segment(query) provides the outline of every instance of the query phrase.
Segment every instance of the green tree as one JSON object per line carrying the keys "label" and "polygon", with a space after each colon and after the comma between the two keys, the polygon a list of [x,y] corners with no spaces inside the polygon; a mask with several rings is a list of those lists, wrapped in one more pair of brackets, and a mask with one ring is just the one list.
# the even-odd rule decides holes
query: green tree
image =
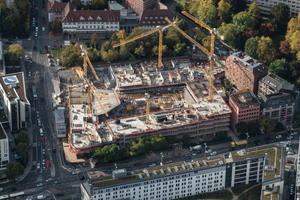
{"label": "green tree", "polygon": [[28,145],[29,143],[29,137],[26,131],[24,130],[20,130],[18,134],[16,139],[17,143],[21,143],[20,142]]}
{"label": "green tree", "polygon": [[104,60],[106,62],[110,63],[118,59],[119,57],[119,53],[115,50],[109,49],[108,51],[102,52],[101,51],[101,56],[102,60]]}
{"label": "green tree", "polygon": [[139,57],[144,57],[145,55],[145,49],[143,43],[138,47],[136,48],[134,53]]}
{"label": "green tree", "polygon": [[14,163],[13,170],[14,168],[14,171],[18,177],[19,176],[22,175],[24,172],[25,167],[19,162],[15,162],[17,163]]}
{"label": "green tree", "polygon": [[224,80],[224,86],[226,90],[228,90],[232,88],[232,85],[230,81],[226,78]]}
{"label": "green tree", "polygon": [[287,67],[288,65],[288,61],[287,63],[286,59],[282,58],[283,59],[278,59],[273,61],[269,66],[269,68],[270,72],[271,72],[277,75],[282,76],[285,72],[286,68],[289,68]]}
{"label": "green tree", "polygon": [[241,122],[235,125],[235,126],[238,136],[240,139],[244,139],[246,138],[246,134],[248,131],[248,124],[245,122]]}
{"label": "green tree", "polygon": [[97,49],[93,48],[88,48],[87,51],[87,53],[91,62],[96,62],[101,60],[100,53]]}
{"label": "green tree", "polygon": [[198,43],[202,44],[202,40],[206,37],[206,35],[199,27],[195,27],[193,30],[193,34],[195,39]]}
{"label": "green tree", "polygon": [[245,0],[224,0],[231,5],[231,9],[230,10],[232,14],[235,14],[240,12],[246,10],[247,6],[247,4]]}
{"label": "green tree", "polygon": [[168,143],[165,137],[161,134],[157,135],[154,135],[150,137],[149,136],[150,149],[154,151],[157,151],[168,146]]}
{"label": "green tree", "polygon": [[82,5],[80,0],[72,0],[72,4],[73,4],[78,8],[76,9],[81,9]]}
{"label": "green tree", "polygon": [[73,67],[77,64],[81,65],[82,63],[82,59],[81,52],[80,48],[79,48],[75,45],[70,44],[70,45],[65,46],[61,51],[61,54],[60,61],[62,65],[62,66],[67,67]]}
{"label": "green tree", "polygon": [[289,23],[290,15],[290,11],[289,7],[285,4],[283,3],[279,3],[271,8],[270,15],[270,19],[271,23],[275,25],[277,29],[277,32],[283,34],[286,32],[288,21]]}
{"label": "green tree", "polygon": [[49,27],[51,32],[55,35],[57,34],[61,34],[62,32],[62,24],[60,19],[58,18],[55,19],[55,20],[49,23]]}
{"label": "green tree", "polygon": [[101,40],[97,34],[93,33],[91,36],[90,43],[91,46],[96,49]]}
{"label": "green tree", "polygon": [[273,42],[271,38],[262,36],[259,42],[258,41],[257,49],[256,53],[257,53],[259,61],[263,63],[263,64],[267,66],[276,58],[277,54],[276,48],[274,46]]}
{"label": "green tree", "polygon": [[276,123],[275,120],[274,120],[270,118],[264,117],[266,116],[261,116],[258,120],[259,127],[261,131],[261,132],[266,133],[272,132],[275,128],[276,127]]}
{"label": "green tree", "polygon": [[222,23],[222,24],[218,29],[218,30],[220,33],[221,34],[225,37],[225,41],[227,41],[230,45],[235,46],[236,40],[236,38],[237,34],[235,25],[230,23],[231,24]]}
{"label": "green tree", "polygon": [[116,33],[116,35],[119,40],[119,41],[124,40],[125,40],[127,36],[125,30],[120,30],[120,31]]}
{"label": "green tree", "polygon": [[179,43],[175,45],[174,48],[174,56],[181,56],[185,55],[186,51],[187,51],[187,47],[185,43]]}
{"label": "green tree", "polygon": [[176,44],[181,43],[181,39],[178,32],[173,28],[170,28],[167,32],[166,36],[164,38],[164,43],[167,45],[168,49],[172,49]]}
{"label": "green tree", "polygon": [[191,142],[191,138],[190,135],[186,134],[184,135],[183,136],[181,140],[182,140],[182,146],[184,147],[188,147],[189,146]]}
{"label": "green tree", "polygon": [[231,5],[224,0],[221,0],[218,4],[218,16],[220,17],[221,21],[226,21],[227,23],[228,19],[230,19],[230,11],[229,13],[231,6]]}
{"label": "green tree", "polygon": [[122,158],[122,152],[119,146],[115,144],[111,144],[113,145],[109,145],[102,147],[98,147],[95,149],[94,156],[98,158],[98,160],[102,163],[107,163],[119,160]]}
{"label": "green tree", "polygon": [[107,9],[108,1],[106,0],[93,0],[90,8],[96,10],[102,10]]}
{"label": "green tree", "polygon": [[28,144],[21,142],[20,141],[17,145],[17,146],[16,150],[18,155],[22,157],[23,159],[28,156]]}
{"label": "green tree", "polygon": [[249,13],[245,11],[242,11],[233,16],[233,24],[235,25],[237,33],[239,33],[243,32],[248,28],[254,28],[254,22]]}
{"label": "green tree", "polygon": [[[152,51],[152,55],[156,57],[157,55],[158,57],[159,47],[158,45],[157,45],[153,47]],[[162,54],[163,56],[167,54],[168,49],[166,45],[163,45],[162,48]]]}
{"label": "green tree", "polygon": [[22,163],[17,162],[15,163],[10,163],[6,164],[6,168],[5,172],[8,179],[12,180],[21,175],[24,173],[24,166],[20,164]]}
{"label": "green tree", "polygon": [[297,59],[300,60],[300,24],[300,15],[299,13],[297,18],[292,18],[289,22],[288,24],[286,36],[285,36],[287,41],[289,42],[290,46],[291,52],[296,55]]}
{"label": "green tree", "polygon": [[[299,128],[300,126],[300,112],[298,112],[294,114],[294,118],[293,127],[295,128]],[[300,78],[299,79],[300,81]]]}
{"label": "green tree", "polygon": [[250,6],[248,12],[254,23],[254,27],[258,27],[258,26],[261,22],[262,18],[260,12],[261,14],[261,9],[260,9],[258,4],[254,1]]}
{"label": "green tree", "polygon": [[255,59],[258,59],[257,52],[256,54],[258,44],[260,40],[261,39],[257,36],[255,37],[250,38],[246,41],[245,46],[245,53]]}
{"label": "green tree", "polygon": [[21,45],[14,43],[16,44],[11,44],[8,48],[7,52],[7,56],[8,60],[11,65],[18,65],[19,63],[20,58],[24,55],[23,48]]}
{"label": "green tree", "polygon": [[197,12],[199,20],[202,21],[211,27],[216,27],[217,21],[217,10],[215,6],[211,4],[207,4],[209,5],[205,5],[199,6],[199,7]]}
{"label": "green tree", "polygon": [[178,20],[177,18],[176,22],[177,20],[176,24],[181,30],[186,31],[188,30],[188,25],[184,19]]}

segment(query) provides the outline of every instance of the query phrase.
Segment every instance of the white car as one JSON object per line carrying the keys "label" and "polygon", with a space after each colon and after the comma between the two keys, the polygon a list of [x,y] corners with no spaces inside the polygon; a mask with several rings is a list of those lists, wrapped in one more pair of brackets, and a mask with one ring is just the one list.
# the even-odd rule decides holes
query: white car
{"label": "white car", "polygon": [[282,135],[278,135],[277,134],[276,139],[281,139],[282,137]]}
{"label": "white car", "polygon": [[37,163],[37,169],[40,169],[40,163]]}
{"label": "white car", "polygon": [[293,136],[298,134],[298,132],[293,132],[289,135]]}
{"label": "white car", "polygon": [[38,182],[37,187],[43,187],[43,183],[39,183]]}
{"label": "white car", "polygon": [[78,171],[74,171],[73,173],[72,171],[72,175],[76,175],[80,173]]}
{"label": "white car", "polygon": [[154,163],[152,164],[150,164],[149,167],[153,167],[157,165]]}
{"label": "white car", "polygon": [[53,181],[53,178],[50,178],[46,179],[46,182],[50,182]]}
{"label": "white car", "polygon": [[24,58],[29,59],[29,56],[27,55],[24,56],[26,57]]}
{"label": "white car", "polygon": [[0,192],[3,191],[3,188],[0,188]]}
{"label": "white car", "polygon": [[217,154],[217,152],[215,151],[213,152],[211,152],[210,155],[212,156]]}
{"label": "white car", "polygon": [[212,149],[209,149],[204,152],[206,153],[211,153],[212,151]]}
{"label": "white car", "polygon": [[293,139],[293,136],[288,136],[287,139],[289,139],[289,140]]}
{"label": "white car", "polygon": [[287,155],[294,155],[294,152],[293,151],[289,151],[288,150]]}

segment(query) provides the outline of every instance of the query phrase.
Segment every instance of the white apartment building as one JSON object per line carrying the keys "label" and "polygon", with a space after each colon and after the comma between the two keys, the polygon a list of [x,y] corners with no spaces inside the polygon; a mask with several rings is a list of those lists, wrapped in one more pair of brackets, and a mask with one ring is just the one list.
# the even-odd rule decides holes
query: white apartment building
{"label": "white apartment building", "polygon": [[6,169],[6,165],[9,161],[9,140],[5,130],[4,129],[1,123],[0,124],[0,171]]}
{"label": "white apartment building", "polygon": [[62,27],[64,34],[70,37],[79,38],[90,38],[90,34],[95,33],[99,35],[102,38],[108,37],[114,33],[120,30],[120,10],[82,10],[70,9],[70,6],[66,6],[62,14]]}
{"label": "white apartment building", "polygon": [[0,77],[0,103],[4,110],[4,112],[7,117],[9,122],[10,130],[18,130],[22,128],[26,128],[31,121],[31,109],[30,104],[26,96],[26,91],[24,81],[24,76],[23,72],[15,73]]}
{"label": "white apartment building", "polygon": [[289,6],[291,14],[292,17],[296,17],[300,11],[300,1],[298,0],[247,0],[248,5],[249,5],[255,1],[260,7],[262,11],[262,13],[266,14],[270,14],[269,13],[272,7],[280,3],[284,3]]}
{"label": "white apartment building", "polygon": [[152,169],[141,170],[135,174],[127,175],[127,171],[124,169],[114,170],[111,179],[105,179],[97,181],[88,182],[81,184],[82,200],[119,200],[123,199],[140,200],[165,200],[181,198],[203,193],[216,191],[242,184],[247,184],[255,182],[262,182],[263,178],[263,172],[265,157],[258,157],[240,161],[226,163],[225,165],[221,158],[215,164],[211,165],[212,160],[196,161],[177,163],[177,165],[157,167]]}

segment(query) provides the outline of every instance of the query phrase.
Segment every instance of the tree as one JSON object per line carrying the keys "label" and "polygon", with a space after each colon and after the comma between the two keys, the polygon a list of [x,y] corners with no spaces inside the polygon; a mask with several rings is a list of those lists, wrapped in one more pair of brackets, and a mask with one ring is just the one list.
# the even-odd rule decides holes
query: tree
{"label": "tree", "polygon": [[18,134],[16,139],[17,143],[23,143],[28,145],[29,143],[29,137],[26,131],[24,130],[20,130]]}
{"label": "tree", "polygon": [[181,43],[181,40],[179,34],[174,28],[170,28],[167,32],[166,36],[164,38],[164,42],[167,46],[169,50],[170,49],[173,48],[176,44]]}
{"label": "tree", "polygon": [[267,133],[272,132],[275,128],[276,124],[275,120],[272,119],[264,116],[260,116],[262,117],[259,117],[258,121],[259,127],[262,133]]}
{"label": "tree", "polygon": [[185,55],[186,51],[187,51],[187,47],[185,43],[179,43],[175,45],[174,48],[174,56],[181,56]]}
{"label": "tree", "polygon": [[199,6],[199,7],[197,12],[199,20],[202,21],[211,27],[216,27],[217,21],[217,10],[215,6],[211,4],[207,4],[209,5],[205,5]]}
{"label": "tree", "polygon": [[81,9],[82,5],[80,0],[72,0],[72,4],[73,4],[78,8],[76,9]]}
{"label": "tree", "polygon": [[62,32],[62,24],[60,19],[58,18],[55,19],[55,20],[49,23],[49,27],[51,32],[53,32],[54,35],[59,34],[63,33]]}
{"label": "tree", "polygon": [[245,0],[224,0],[231,5],[231,9],[230,10],[232,14],[235,14],[240,12],[246,10],[247,6],[247,4]]}
{"label": "tree", "polygon": [[188,30],[188,25],[184,19],[178,20],[179,19],[174,20],[177,21],[176,24],[181,30],[186,31]]}
{"label": "tree", "polygon": [[91,46],[96,49],[98,44],[99,44],[101,40],[97,34],[93,33],[91,36],[90,43]]}
{"label": "tree", "polygon": [[[159,46],[157,45],[153,47],[152,51],[152,55],[154,56],[158,56],[159,50]],[[167,54],[167,51],[168,49],[166,45],[163,45],[162,48],[162,54],[163,56]]]}
{"label": "tree", "polygon": [[261,9],[260,9],[258,4],[254,1],[250,6],[248,12],[254,23],[254,27],[258,27],[258,26],[260,23],[262,19],[261,15],[260,12],[261,14]]}
{"label": "tree", "polygon": [[289,23],[290,15],[290,11],[289,7],[285,4],[283,3],[279,3],[271,8],[270,15],[270,19],[271,23],[275,25],[277,29],[277,32],[283,34],[286,32],[288,21]]}
{"label": "tree", "polygon": [[184,147],[188,147],[189,146],[191,142],[191,138],[190,135],[186,134],[184,134],[182,138],[182,146]]}
{"label": "tree", "polygon": [[245,53],[250,56],[256,59],[258,59],[257,52],[256,54],[258,44],[260,40],[261,39],[257,36],[255,37],[250,38],[246,41],[245,46]]}
{"label": "tree", "polygon": [[98,160],[102,163],[107,163],[119,160],[122,158],[122,152],[119,146],[115,144],[111,144],[113,145],[109,145],[102,147],[98,147],[95,149],[94,156],[98,158]]}
{"label": "tree", "polygon": [[240,139],[244,139],[246,138],[246,134],[248,131],[248,124],[245,122],[241,122],[235,125],[235,126],[237,133],[237,134]]}
{"label": "tree", "polygon": [[232,85],[230,81],[226,78],[224,80],[224,86],[226,90],[228,90],[232,88]]}
{"label": "tree", "polygon": [[285,40],[280,42],[280,47],[279,49],[281,54],[282,54],[286,56],[290,55],[291,53],[290,45],[288,41]]}
{"label": "tree", "polygon": [[254,28],[254,22],[249,13],[245,11],[242,11],[233,16],[233,24],[235,25],[237,33],[239,33],[243,32],[248,28]]}
{"label": "tree", "polygon": [[221,21],[227,21],[225,22],[229,21],[230,17],[230,11],[229,13],[231,6],[231,5],[224,0],[221,0],[218,4],[218,16],[220,17]]}
{"label": "tree", "polygon": [[121,30],[117,32],[116,35],[119,40],[119,41],[124,40],[125,40],[127,36],[125,30]]}
{"label": "tree", "polygon": [[24,55],[23,48],[21,45],[14,43],[16,44],[11,44],[8,48],[7,52],[7,56],[8,60],[11,65],[18,65],[19,63],[20,58]]}
{"label": "tree", "polygon": [[91,62],[101,61],[99,60],[101,60],[100,53],[97,49],[92,48],[88,48],[87,51],[87,53]]}
{"label": "tree", "polygon": [[210,51],[211,43],[211,36],[207,35],[209,36],[205,36],[207,37],[203,38],[202,43],[203,47],[204,47],[209,51]]}
{"label": "tree", "polygon": [[17,146],[16,150],[18,155],[22,157],[23,159],[28,156],[28,144],[21,142],[20,141],[17,145]]}
{"label": "tree", "polygon": [[271,72],[279,76],[282,76],[285,72],[288,65],[288,63],[283,57],[282,59],[278,59],[273,61],[269,66],[269,68],[270,72]]}
{"label": "tree", "polygon": [[106,51],[101,53],[101,56],[102,60],[106,61],[106,62],[110,63],[118,59],[119,57],[119,55],[117,51],[115,50],[109,49],[106,53]]}
{"label": "tree", "polygon": [[271,38],[262,36],[259,42],[258,41],[257,49],[256,53],[257,53],[259,61],[263,63],[263,64],[267,66],[276,58],[277,54],[277,52],[274,46],[273,42]]}
{"label": "tree", "polygon": [[106,0],[93,0],[90,8],[96,10],[103,10],[107,8],[108,1]]}
{"label": "tree", "polygon": [[230,23],[231,24],[222,23],[221,28],[220,26],[218,30],[225,38],[225,39],[230,45],[235,46],[235,43],[237,34],[235,25]]}
{"label": "tree", "polygon": [[298,112],[294,114],[294,118],[293,127],[295,128],[299,128],[300,126],[300,112]]}
{"label": "tree", "polygon": [[249,38],[256,37],[258,35],[258,31],[251,29],[253,28],[248,28],[243,32],[243,36],[248,39]]}
{"label": "tree", "polygon": [[206,37],[206,34],[202,31],[201,30],[199,27],[195,27],[193,30],[193,34],[195,39],[198,43],[202,43],[203,38]]}
{"label": "tree", "polygon": [[145,55],[145,49],[143,43],[138,47],[136,48],[134,53],[137,55],[139,56],[137,57],[144,57]]}
{"label": "tree", "polygon": [[14,163],[14,168],[13,166],[14,171],[18,177],[19,176],[22,175],[24,173],[24,169],[25,169],[23,165],[19,162],[15,162],[17,163]]}
{"label": "tree", "polygon": [[289,21],[287,29],[286,39],[289,43],[290,44],[291,52],[296,55],[298,60],[300,60],[300,30],[300,15],[299,13],[297,18],[293,18]]}
{"label": "tree", "polygon": [[61,50],[61,54],[60,61],[62,65],[62,66],[67,67],[72,67],[76,65],[77,64],[81,65],[82,63],[82,59],[81,52],[80,48],[77,48],[76,45],[73,45],[71,44],[66,46]]}
{"label": "tree", "polygon": [[266,23],[262,23],[260,27],[260,33],[265,36],[271,36],[275,34],[276,30],[275,26],[271,23],[267,22]]}
{"label": "tree", "polygon": [[17,162],[13,164],[12,163],[8,163],[6,164],[6,168],[5,172],[8,179],[12,180],[21,175],[24,173],[24,166],[20,164],[22,163]]}

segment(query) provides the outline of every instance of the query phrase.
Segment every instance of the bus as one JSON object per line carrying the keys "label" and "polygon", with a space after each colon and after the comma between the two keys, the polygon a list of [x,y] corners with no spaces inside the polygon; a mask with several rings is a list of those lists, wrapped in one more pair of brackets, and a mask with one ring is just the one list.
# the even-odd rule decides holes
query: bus
{"label": "bus", "polygon": [[32,86],[32,89],[34,100],[38,100],[37,99],[36,87],[34,86]]}
{"label": "bus", "polygon": [[9,195],[1,195],[0,198],[0,200],[8,200],[9,199]]}
{"label": "bus", "polygon": [[245,146],[247,144],[247,140],[240,140],[242,141],[233,142],[235,141],[231,142],[231,148],[240,147]]}
{"label": "bus", "polygon": [[23,192],[16,192],[18,193],[13,193],[9,195],[10,199],[20,199],[24,197],[25,195],[25,193]]}

